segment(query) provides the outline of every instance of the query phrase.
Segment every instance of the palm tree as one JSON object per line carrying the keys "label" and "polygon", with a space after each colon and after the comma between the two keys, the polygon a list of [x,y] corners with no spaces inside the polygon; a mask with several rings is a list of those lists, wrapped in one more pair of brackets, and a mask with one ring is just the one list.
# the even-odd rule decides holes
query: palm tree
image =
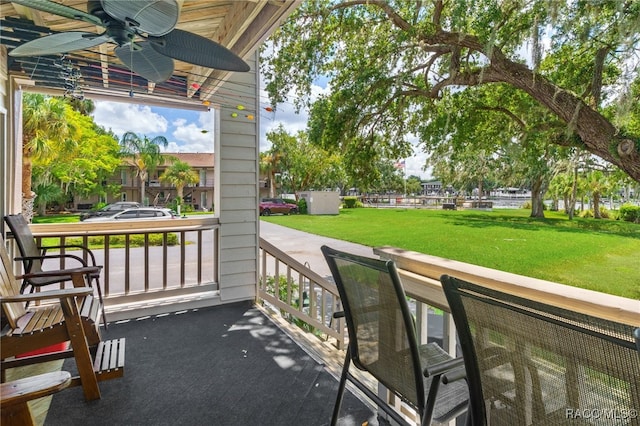
{"label": "palm tree", "polygon": [[158,166],[164,164],[165,159],[162,154],[160,147],[168,147],[168,140],[163,136],[157,136],[151,139],[146,136],[141,137],[132,132],[126,132],[123,136],[120,142],[121,148],[121,155],[125,158],[129,158],[136,169],[136,175],[140,180],[140,202],[145,205],[145,184],[149,174],[154,172]]}
{"label": "palm tree", "polygon": [[259,166],[261,174],[266,174],[269,185],[269,197],[273,198],[275,195],[276,184],[275,179],[275,175],[280,172],[280,164],[282,155],[278,152],[273,152],[273,150],[268,152],[263,152],[259,154]]}
{"label": "palm tree", "polygon": [[49,148],[50,141],[54,139],[61,140],[67,139],[74,130],[65,118],[65,103],[60,99],[33,93],[25,93],[23,100],[23,138],[22,161],[22,180],[23,214],[30,222],[33,215],[33,203],[35,195],[32,190],[32,162],[35,157],[46,155]]}
{"label": "palm tree", "polygon": [[[191,166],[185,162],[179,160],[175,160],[172,165],[167,168],[164,173],[160,176],[160,180],[175,186],[177,191],[178,209],[182,203],[183,195],[183,190],[186,185],[199,183],[200,179],[199,176],[196,172],[192,170]],[[180,213],[179,209],[178,213]]]}

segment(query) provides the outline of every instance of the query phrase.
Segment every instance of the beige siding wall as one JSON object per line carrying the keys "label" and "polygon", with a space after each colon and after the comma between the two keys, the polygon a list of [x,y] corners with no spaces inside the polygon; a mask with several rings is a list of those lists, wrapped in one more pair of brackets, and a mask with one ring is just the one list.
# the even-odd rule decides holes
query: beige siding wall
{"label": "beige siding wall", "polygon": [[16,144],[13,142],[17,139],[13,135],[14,121],[19,119],[12,113],[10,80],[8,76],[7,63],[7,51],[5,46],[0,46],[0,217],[11,213],[15,213],[20,206],[20,189],[18,175],[21,171],[21,166],[15,164],[16,152]]}
{"label": "beige siding wall", "polygon": [[[217,194],[215,208],[220,220],[220,294],[222,302],[230,302],[238,300],[250,300],[255,298],[258,266],[258,223],[257,202],[259,123],[257,81],[255,61],[248,61],[253,69],[248,73],[236,73],[224,84],[228,87],[221,89],[227,92],[237,92],[240,83],[242,89],[244,110],[238,110],[235,105],[221,105],[217,111],[217,121],[219,128],[219,140],[216,145],[216,169],[220,171],[216,186]],[[254,115],[252,120],[245,115]],[[237,113],[237,117],[232,117],[232,113]],[[255,90],[247,90],[248,86]]]}

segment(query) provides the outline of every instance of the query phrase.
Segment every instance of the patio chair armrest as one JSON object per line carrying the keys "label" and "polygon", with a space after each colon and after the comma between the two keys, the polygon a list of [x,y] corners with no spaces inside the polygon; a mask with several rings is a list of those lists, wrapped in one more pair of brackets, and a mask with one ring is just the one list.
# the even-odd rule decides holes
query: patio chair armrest
{"label": "patio chair armrest", "polygon": [[26,279],[42,277],[68,276],[79,275],[85,275],[99,272],[103,268],[100,266],[86,266],[86,267],[66,269],[56,270],[50,270],[32,273],[27,273],[20,275],[16,276],[16,279]]}
{"label": "patio chair armrest", "polygon": [[26,256],[19,256],[14,258],[14,260],[22,262],[26,264],[25,269],[29,272],[31,271],[33,260],[40,260],[43,264],[45,260],[52,259],[59,259],[68,258],[78,262],[84,267],[90,266],[84,260],[78,256],[70,254],[54,254],[50,255]]}
{"label": "patio chair armrest", "polygon": [[75,287],[77,288],[72,288],[57,290],[46,291],[35,293],[22,294],[9,296],[4,296],[0,297],[0,303],[26,302],[46,300],[57,299],[62,299],[74,297],[84,297],[93,294],[93,289],[90,287]]}
{"label": "patio chair armrest", "polygon": [[39,247],[43,254],[46,255],[47,250],[52,249],[63,249],[74,248],[79,249],[86,253],[91,259],[91,264],[95,266],[96,264],[95,256],[92,251],[88,248],[84,246],[75,244],[64,244],[66,245],[44,246]]}
{"label": "patio chair armrest", "polygon": [[455,368],[443,374],[441,379],[442,383],[446,384],[454,382],[462,379],[466,379],[466,368],[462,367]]}
{"label": "patio chair armrest", "polygon": [[464,366],[464,361],[462,357],[458,357],[438,363],[432,365],[425,368],[423,372],[425,377],[430,377],[440,375],[454,369]]}
{"label": "patio chair armrest", "polygon": [[345,316],[345,315],[344,311],[338,311],[333,313],[333,318],[337,319],[338,318],[344,318]]}

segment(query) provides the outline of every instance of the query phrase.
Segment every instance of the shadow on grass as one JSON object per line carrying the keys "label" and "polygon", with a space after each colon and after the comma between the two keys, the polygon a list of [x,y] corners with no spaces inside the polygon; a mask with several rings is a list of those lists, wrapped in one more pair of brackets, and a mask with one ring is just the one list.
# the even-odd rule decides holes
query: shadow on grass
{"label": "shadow on grass", "polygon": [[506,214],[502,215],[490,214],[492,215],[472,214],[460,214],[454,217],[448,217],[453,225],[460,226],[465,226],[477,228],[502,226],[514,229],[521,229],[531,231],[545,230],[547,229],[561,232],[580,233],[588,233],[599,232],[605,234],[637,239],[640,239],[640,225],[621,221],[605,219],[594,219],[574,218],[571,222],[567,219],[553,218],[542,218],[520,217]]}

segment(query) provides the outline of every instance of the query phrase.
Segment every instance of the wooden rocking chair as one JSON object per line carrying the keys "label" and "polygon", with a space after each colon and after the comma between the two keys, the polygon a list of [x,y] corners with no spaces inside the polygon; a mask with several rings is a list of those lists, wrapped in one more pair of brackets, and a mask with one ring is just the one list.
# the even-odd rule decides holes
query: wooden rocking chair
{"label": "wooden rocking chair", "polygon": [[[59,271],[42,272],[36,275],[54,275],[67,274],[71,276],[74,288],[25,294],[20,294],[20,277],[14,277],[11,261],[5,249],[4,241],[0,236],[0,300],[7,325],[3,324],[2,334],[0,342],[0,357],[2,361],[3,382],[5,369],[71,357],[75,357],[79,377],[72,378],[72,386],[82,384],[85,400],[93,400],[101,398],[98,381],[122,376],[124,371],[124,339],[117,339],[105,342],[101,340],[99,322],[102,310],[98,299],[93,297],[93,289],[87,286],[87,282],[96,271],[97,267],[88,267]],[[38,350],[69,341],[72,347],[66,351],[22,357],[20,355]],[[28,308],[24,308],[27,302],[35,302]]]}

